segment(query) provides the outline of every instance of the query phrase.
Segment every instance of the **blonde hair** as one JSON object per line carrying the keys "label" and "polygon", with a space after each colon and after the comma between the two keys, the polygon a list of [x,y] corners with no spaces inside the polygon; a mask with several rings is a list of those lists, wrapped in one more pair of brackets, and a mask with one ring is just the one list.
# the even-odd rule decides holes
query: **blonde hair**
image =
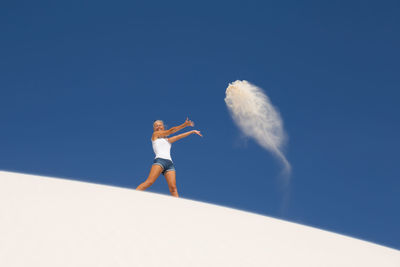
{"label": "blonde hair", "polygon": [[160,122],[164,124],[165,123],[161,120],[155,120],[153,123],[153,127],[156,122]]}
{"label": "blonde hair", "polygon": [[155,120],[153,123],[153,127],[154,129],[154,124],[157,122],[161,122],[163,125],[165,129],[166,126],[162,120]]}

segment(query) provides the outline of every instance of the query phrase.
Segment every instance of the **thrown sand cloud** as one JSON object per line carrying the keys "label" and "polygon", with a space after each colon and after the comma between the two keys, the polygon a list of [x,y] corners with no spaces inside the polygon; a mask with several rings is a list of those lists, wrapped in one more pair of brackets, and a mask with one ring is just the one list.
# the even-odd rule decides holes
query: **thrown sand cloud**
{"label": "thrown sand cloud", "polygon": [[255,139],[258,144],[269,151],[275,156],[282,161],[284,168],[284,172],[289,175],[291,167],[282,151],[282,147],[285,143],[286,139],[286,135],[283,128],[283,123],[279,113],[271,103],[267,95],[258,87],[246,81],[240,81],[238,80],[230,84],[226,90],[225,101],[235,123],[237,124],[244,134]]}

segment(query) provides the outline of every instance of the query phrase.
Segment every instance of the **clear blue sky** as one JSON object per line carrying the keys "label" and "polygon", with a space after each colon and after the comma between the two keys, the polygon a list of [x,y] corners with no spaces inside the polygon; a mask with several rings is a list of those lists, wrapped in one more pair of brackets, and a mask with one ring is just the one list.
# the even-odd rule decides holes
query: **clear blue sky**
{"label": "clear blue sky", "polygon": [[[193,136],[173,144],[172,156],[176,165],[178,190],[182,197],[219,204],[310,225],[400,249],[400,169],[399,162],[400,140],[399,108],[400,86],[400,3],[396,1],[264,1],[157,2],[109,1],[3,1],[0,5],[0,169],[74,179],[131,188],[135,188],[147,175],[154,157],[151,146],[152,122],[156,119],[163,119],[169,127],[181,124],[188,115],[205,137]],[[224,102],[225,90],[229,82],[237,79],[249,81],[263,88],[280,111],[289,137],[286,154],[293,167],[289,202],[283,211],[283,195],[278,175],[281,167],[273,157],[251,140],[244,141],[229,115]],[[161,175],[150,191],[168,194],[167,184]]]}

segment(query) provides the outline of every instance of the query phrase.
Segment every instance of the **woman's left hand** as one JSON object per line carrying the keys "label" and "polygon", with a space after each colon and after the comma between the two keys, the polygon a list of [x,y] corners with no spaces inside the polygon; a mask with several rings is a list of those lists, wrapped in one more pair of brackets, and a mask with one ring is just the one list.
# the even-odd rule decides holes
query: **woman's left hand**
{"label": "woman's left hand", "polygon": [[193,130],[192,132],[202,137],[202,133],[201,135],[200,131],[196,130]]}

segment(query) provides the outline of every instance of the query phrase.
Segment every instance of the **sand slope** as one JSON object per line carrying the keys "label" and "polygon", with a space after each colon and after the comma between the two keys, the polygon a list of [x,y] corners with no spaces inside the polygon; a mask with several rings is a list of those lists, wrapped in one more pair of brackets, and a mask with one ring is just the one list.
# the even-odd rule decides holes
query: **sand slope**
{"label": "sand slope", "polygon": [[400,252],[396,250],[337,234],[268,217],[209,204],[151,193],[75,181],[0,171],[0,266],[15,267],[36,266],[40,267],[139,266],[288,266],[321,267],[325,266],[400,267]]}

